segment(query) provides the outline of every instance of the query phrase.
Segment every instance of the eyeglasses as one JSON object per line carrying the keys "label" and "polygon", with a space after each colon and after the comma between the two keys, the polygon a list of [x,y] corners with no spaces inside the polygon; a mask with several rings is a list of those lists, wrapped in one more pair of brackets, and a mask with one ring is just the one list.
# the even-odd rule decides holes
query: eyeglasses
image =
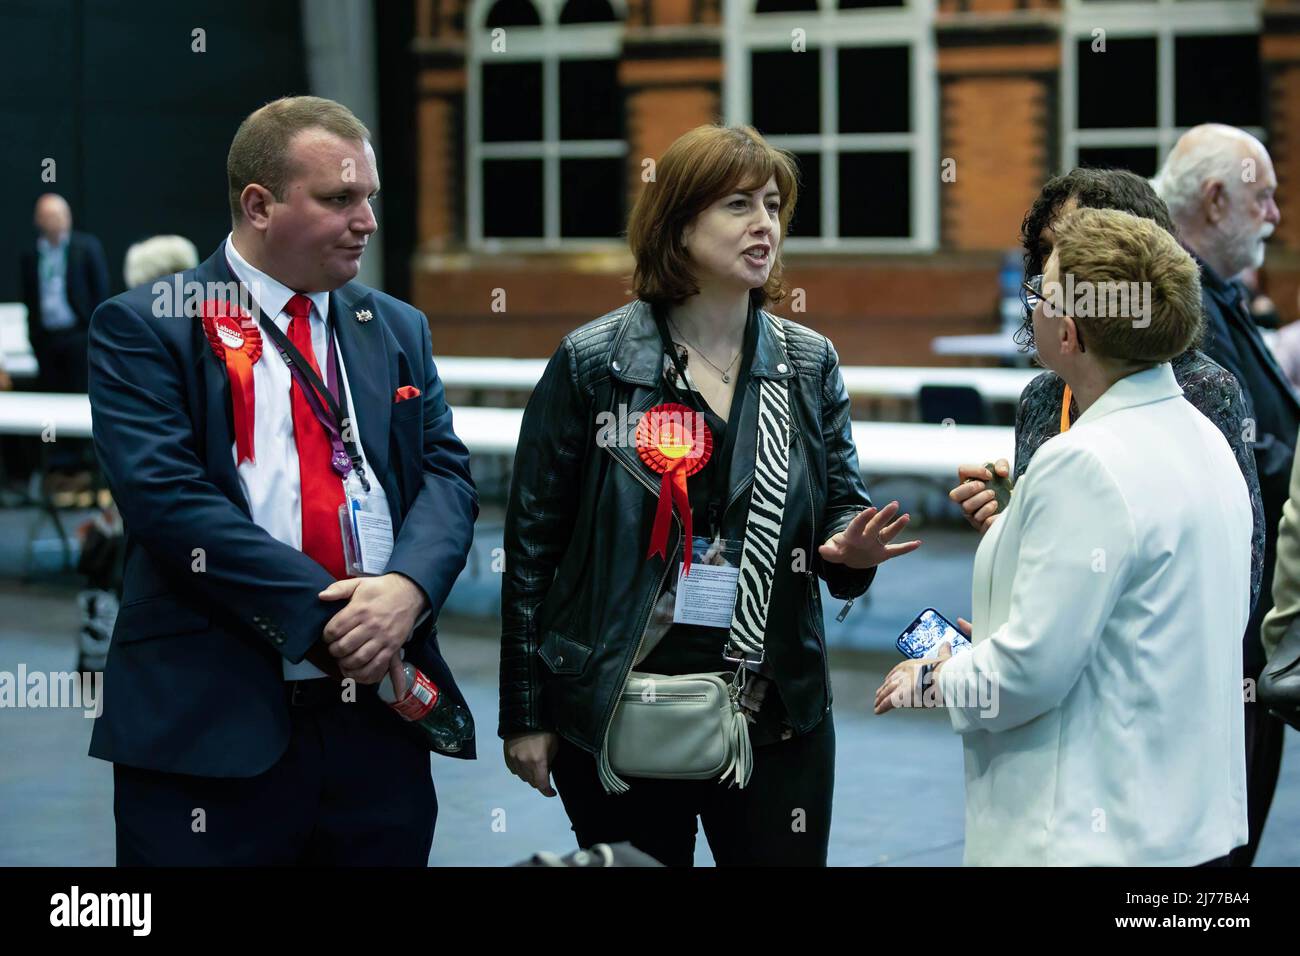
{"label": "eyeglasses", "polygon": [[1020,298],[1028,313],[1032,314],[1043,297],[1042,292],[1043,274],[1038,274],[1021,283]]}
{"label": "eyeglasses", "polygon": [[[1039,304],[1044,301],[1043,288],[1044,275],[1038,274],[1022,282],[1020,292],[1021,300],[1029,315],[1033,314]],[[1077,318],[1074,323],[1080,352],[1086,352],[1082,338],[1082,332]]]}

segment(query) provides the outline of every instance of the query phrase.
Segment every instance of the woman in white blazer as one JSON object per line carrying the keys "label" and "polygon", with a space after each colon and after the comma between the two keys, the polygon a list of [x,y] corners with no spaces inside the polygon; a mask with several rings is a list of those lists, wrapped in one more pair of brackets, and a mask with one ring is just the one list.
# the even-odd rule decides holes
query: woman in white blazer
{"label": "woman in white blazer", "polygon": [[[1184,350],[1201,323],[1198,269],[1170,235],[1148,220],[1113,210],[1082,209],[1060,224],[1056,248],[1037,284],[1033,320],[1040,361],[1063,377],[1080,403],[1081,418],[1038,450],[1005,511],[982,540],[973,565],[971,650],[927,664],[909,661],[895,667],[877,693],[877,711],[942,696],[965,750],[966,804],[965,862],[969,865],[1197,865],[1217,859],[1247,840],[1240,639],[1249,617],[1252,516],[1247,488],[1227,442],[1213,424],[1185,401],[1167,360]],[[1116,282],[1134,283],[1128,309],[1114,309]]]}

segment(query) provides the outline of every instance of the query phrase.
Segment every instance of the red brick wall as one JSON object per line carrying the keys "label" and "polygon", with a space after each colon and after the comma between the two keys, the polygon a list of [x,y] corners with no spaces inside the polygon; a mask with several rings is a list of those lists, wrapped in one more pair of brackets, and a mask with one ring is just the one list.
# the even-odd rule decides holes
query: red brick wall
{"label": "red brick wall", "polygon": [[1014,244],[1023,216],[1049,172],[1042,128],[1051,118],[1043,82],[1029,76],[963,76],[942,85],[941,110],[941,156],[955,160],[955,181],[940,184],[942,244],[952,249],[975,250],[1001,249]]}
{"label": "red brick wall", "polygon": [[[794,312],[790,298],[774,310],[830,335],[847,364],[953,364],[936,359],[929,346],[933,336],[997,331],[997,254],[913,257],[789,257],[786,264],[787,286],[804,290],[805,312]],[[413,300],[429,317],[438,354],[534,357],[551,354],[563,334],[627,301],[630,255],[595,272],[580,273],[569,256],[480,257],[458,269],[421,269],[416,272]],[[505,311],[493,312],[494,292],[503,290]]]}
{"label": "red brick wall", "polygon": [[1277,199],[1282,217],[1272,240],[1262,281],[1285,323],[1297,318],[1297,291],[1300,287],[1300,132],[1300,43],[1300,4],[1270,0],[1265,5],[1264,29],[1261,38],[1261,57],[1266,77],[1268,145],[1279,183]]}
{"label": "red brick wall", "polygon": [[[1001,251],[1016,245],[1020,222],[1044,179],[1056,172],[1058,48],[1054,24],[1040,13],[1059,10],[1058,0],[970,0],[939,0],[937,30],[940,101],[938,160],[956,159],[956,182],[939,182],[940,251],[922,256],[788,256],[787,282],[805,290],[807,312],[793,313],[788,302],[777,310],[829,334],[849,364],[941,364],[929,350],[933,336],[997,331],[997,275]],[[632,261],[625,252],[583,256],[556,254],[486,256],[463,252],[463,225],[455,215],[465,187],[456,123],[463,121],[464,70],[443,62],[420,73],[420,253],[413,262],[413,299],[429,315],[439,353],[547,356],[564,333],[625,301]],[[643,158],[658,157],[679,134],[697,125],[719,119],[722,59],[699,51],[719,38],[715,27],[682,37],[679,55],[663,54],[664,35],[642,30],[638,12],[625,33],[632,55],[620,64],[620,81],[626,93],[629,199],[640,191]],[[1264,280],[1285,321],[1296,316],[1300,274],[1300,60],[1299,3],[1267,0],[1261,50],[1268,83],[1270,147],[1278,172],[1283,215]],[[692,0],[644,0],[654,27],[690,25],[696,6]],[[454,51],[460,38],[447,36],[448,13],[464,0],[420,0],[417,21],[425,31],[437,19],[444,24],[439,51]],[[506,312],[492,312],[494,289],[506,291]]]}

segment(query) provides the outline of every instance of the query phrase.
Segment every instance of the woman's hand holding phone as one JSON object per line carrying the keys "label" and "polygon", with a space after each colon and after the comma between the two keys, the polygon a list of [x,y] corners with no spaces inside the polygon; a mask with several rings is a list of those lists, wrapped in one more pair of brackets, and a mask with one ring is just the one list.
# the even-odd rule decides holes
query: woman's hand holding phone
{"label": "woman's hand holding phone", "polygon": [[[893,667],[876,691],[873,711],[877,716],[893,709],[905,707],[928,706],[920,689],[922,667],[933,666],[932,679],[937,680],[940,669],[953,655],[950,641],[946,641],[940,646],[937,657],[906,660]],[[958,616],[956,624],[968,639],[972,636],[972,623]]]}

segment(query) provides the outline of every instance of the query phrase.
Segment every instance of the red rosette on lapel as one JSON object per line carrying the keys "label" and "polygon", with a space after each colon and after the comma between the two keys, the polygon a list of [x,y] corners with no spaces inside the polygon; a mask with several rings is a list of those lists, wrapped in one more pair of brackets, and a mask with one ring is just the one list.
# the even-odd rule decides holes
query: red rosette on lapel
{"label": "red rosette on lapel", "polygon": [[259,330],[253,319],[236,305],[222,300],[208,300],[203,303],[201,313],[205,334],[215,356],[225,364],[230,381],[233,417],[238,464],[246,460],[254,461],[254,446],[255,392],[252,367],[262,354],[262,341]]}
{"label": "red rosette on lapel", "polygon": [[665,558],[672,508],[675,503],[682,522],[684,541],[684,573],[689,574],[692,557],[692,516],[686,479],[701,470],[709,460],[713,447],[712,435],[701,413],[679,403],[666,403],[653,407],[642,415],[635,434],[636,447],[641,460],[653,471],[662,476],[658,504],[647,559],[656,554]]}

